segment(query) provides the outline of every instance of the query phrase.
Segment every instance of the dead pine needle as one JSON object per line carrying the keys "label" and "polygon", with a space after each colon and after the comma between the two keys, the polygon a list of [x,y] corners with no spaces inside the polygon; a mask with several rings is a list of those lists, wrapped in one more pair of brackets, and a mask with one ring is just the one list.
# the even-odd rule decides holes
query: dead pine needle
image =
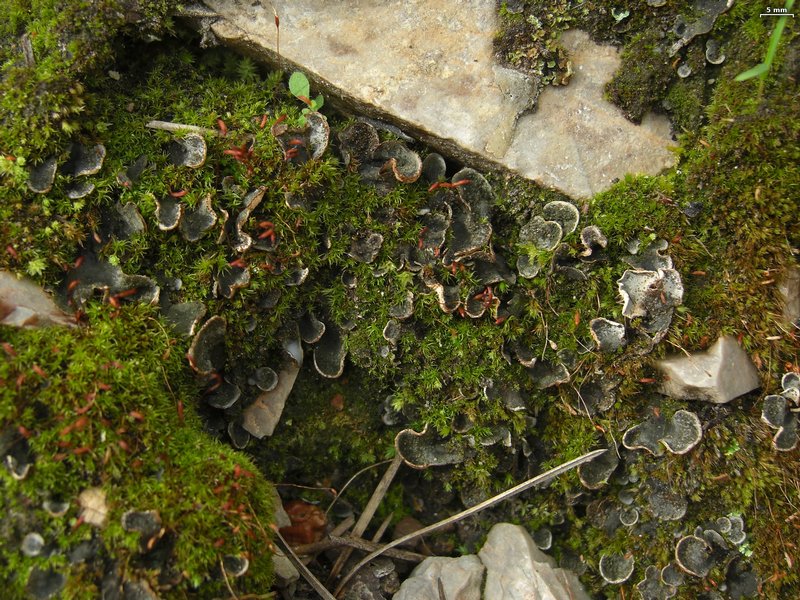
{"label": "dead pine needle", "polygon": [[388,459],[363,468],[354,474],[344,485],[335,496],[326,510],[326,515],[330,512],[334,505],[341,497],[345,490],[362,474],[381,465],[392,462],[392,459]]}
{"label": "dead pine needle", "polygon": [[[380,481],[354,527],[352,533],[352,537],[360,537],[367,528],[373,516],[391,484],[397,472],[403,461],[398,454],[392,461],[389,467]],[[352,548],[346,548],[342,552],[332,567],[328,580],[329,584],[333,583],[344,565],[352,553]]]}
{"label": "dead pine needle", "polygon": [[274,531],[275,535],[275,539],[281,550],[304,578],[323,600],[335,600],[335,598],[311,572],[295,553],[276,528]]}

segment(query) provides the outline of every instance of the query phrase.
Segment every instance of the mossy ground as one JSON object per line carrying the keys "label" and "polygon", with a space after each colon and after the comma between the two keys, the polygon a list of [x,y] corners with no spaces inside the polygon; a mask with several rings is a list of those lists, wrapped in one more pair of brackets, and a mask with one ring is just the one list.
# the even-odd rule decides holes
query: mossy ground
{"label": "mossy ground", "polygon": [[[256,574],[244,584],[233,583],[242,593],[270,585],[271,567],[264,546],[270,543],[267,528],[273,509],[272,489],[249,459],[202,433],[194,400],[200,389],[185,367],[186,342],[174,339],[153,308],[133,305],[115,316],[108,306],[90,307],[85,328],[48,328],[26,331],[3,328],[4,355],[0,367],[1,392],[0,407],[4,436],[14,436],[13,444],[28,443],[35,461],[29,475],[20,482],[1,470],[5,514],[2,525],[5,552],[0,559],[0,569],[8,598],[23,598],[29,570],[53,568],[70,576],[63,597],[97,598],[107,559],[116,562],[124,580],[149,580],[154,590],[169,580],[175,597],[184,597],[200,585],[209,594],[227,589],[218,573],[220,559],[227,554],[249,556]],[[126,532],[119,521],[126,511],[158,511],[164,529],[147,549],[137,532]],[[106,494],[107,524],[100,529],[81,522],[77,496],[88,488],[101,488]],[[38,532],[55,552],[27,558],[18,550],[26,533]],[[100,559],[70,564],[65,558],[83,542],[95,541]],[[47,499],[70,502],[70,508],[64,517],[50,516],[41,506]],[[159,555],[168,557],[168,567],[161,569]]]}
{"label": "mossy ground", "polygon": [[[627,44],[624,61],[651,65],[618,77],[608,90],[633,119],[667,99],[681,136],[678,167],[658,177],[629,177],[585,204],[581,223],[598,225],[610,240],[605,262],[593,267],[589,281],[581,286],[555,273],[496,290],[504,301],[517,297],[509,318],[472,320],[442,313],[433,297],[390,261],[394,249],[421,235],[415,213],[427,198],[423,184],[398,188],[383,198],[340,165],[330,151],[323,160],[298,166],[286,163],[268,129],[281,113],[296,124],[301,106],[284,90],[280,75],[264,73],[250,61],[219,51],[195,53],[192,39],[118,49],[118,63],[103,62],[66,73],[64,81],[80,92],[80,111],[69,109],[11,131],[2,143],[4,196],[0,209],[0,245],[14,251],[0,255],[1,266],[56,289],[113,204],[134,202],[149,225],[146,232],[105,245],[102,255],[130,272],[184,282],[177,300],[201,300],[228,321],[228,361],[259,365],[278,356],[279,326],[312,306],[340,325],[353,319],[365,322],[348,336],[350,355],[346,377],[331,383],[305,367],[276,436],[249,448],[262,470],[276,482],[313,486],[338,486],[357,470],[391,455],[394,431],[379,420],[386,395],[418,431],[427,423],[446,436],[459,413],[475,419],[477,441],[499,423],[534,447],[538,465],[496,447],[480,448],[470,461],[429,483],[437,489],[502,489],[528,473],[620,439],[623,431],[656,409],[671,413],[686,404],[662,400],[653,391],[652,358],[671,352],[703,350],[722,334],[737,335],[759,368],[765,393],[777,390],[779,374],[798,367],[796,332],[781,323],[776,282],[800,245],[796,205],[798,195],[797,40],[791,28],[767,84],[732,82],[733,76],[760,61],[768,30],[753,12],[738,5],[721,18],[714,33],[727,36],[727,63],[681,81],[652,50],[654,41],[642,32],[653,9],[641,6],[620,22],[600,3],[583,3],[579,16],[554,20],[594,24],[594,36]],[[3,362],[2,424],[29,429],[38,464],[25,482],[3,479],[8,506],[24,506],[45,492],[70,495],[90,484],[109,489],[112,524],[100,535],[111,556],[134,557],[139,539],[120,530],[119,515],[127,509],[156,508],[178,535],[174,566],[193,583],[210,571],[221,554],[253,550],[247,531],[262,535],[251,519],[234,523],[213,489],[231,483],[235,463],[244,467],[248,459],[203,436],[192,408],[201,395],[183,360],[187,342],[172,335],[153,310],[126,304],[115,319],[97,300],[82,331],[1,332],[16,351]],[[730,513],[743,514],[749,537],[747,549],[768,598],[791,597],[798,588],[796,544],[798,499],[797,452],[777,455],[770,447],[771,432],[759,422],[760,404],[754,394],[723,409],[690,405],[709,426],[700,445],[685,457],[638,457],[628,466],[644,480],[660,480],[691,495],[687,530]],[[241,206],[241,194],[219,191],[225,175],[245,190],[262,184],[268,188],[258,214],[275,222],[280,247],[270,260],[289,266],[302,263],[313,274],[302,288],[290,291],[268,262],[251,261],[251,284],[228,301],[210,295],[213,279],[233,258],[212,234],[193,245],[154,226],[155,201],[181,189],[189,206],[211,193],[216,207],[232,212]],[[630,239],[665,239],[686,290],[666,340],[647,358],[626,350],[610,357],[583,350],[590,341],[588,323],[595,315],[622,321],[616,282],[626,267],[620,260]],[[585,578],[598,594],[632,596],[648,564],[666,565],[673,549],[672,529],[643,514],[648,536],[636,537],[623,528],[610,537],[591,525],[581,506],[565,506],[564,498],[582,488],[573,473],[493,518],[512,517],[535,529],[563,511],[567,522],[554,528],[556,556],[570,548],[584,555],[593,569],[603,551],[633,551],[637,570],[627,585],[602,589],[597,575]],[[46,196],[29,194],[21,158],[31,164],[64,150],[72,138],[105,144],[109,154],[92,195],[80,202],[66,199],[63,176]],[[518,230],[528,215],[559,195],[498,174],[491,178],[497,197],[493,218],[496,247],[504,247],[509,264],[527,248],[515,246]],[[155,117],[214,129],[221,117],[231,132],[226,139],[208,135],[209,159],[204,169],[190,170],[170,166],[164,147],[173,135],[147,130],[143,124]],[[555,392],[539,392],[520,365],[508,366],[501,353],[505,344],[516,340],[530,344],[552,359],[558,349],[579,353],[570,384]],[[590,420],[574,411],[574,390],[598,371],[623,378],[616,404]],[[388,311],[409,289],[418,294],[413,326],[404,332],[389,360],[378,358]],[[521,389],[536,424],[479,393],[487,377],[513,384]],[[58,433],[98,380],[113,386],[98,396],[98,421],[61,439]],[[374,266],[359,264],[347,255],[352,234],[378,230],[386,239]],[[92,531],[38,514],[35,521],[65,550]],[[267,485],[259,477],[238,479],[258,518],[268,521]],[[115,175],[145,153],[152,163],[132,189],[118,186]],[[12,543],[0,562],[9,575],[25,573],[36,559],[23,558]],[[4,87],[28,76],[13,49],[5,48]],[[252,171],[223,152],[254,137]],[[366,473],[346,499],[359,507],[381,473]],[[305,195],[313,203],[301,214],[285,205],[285,192]],[[202,511],[188,512],[184,491],[220,518],[199,520]],[[277,289],[285,290],[274,309],[258,309],[258,299]],[[685,597],[696,597],[722,573],[682,588]],[[165,469],[161,481],[121,468],[139,457],[143,474]],[[2,39],[11,40],[32,23],[17,17]],[[397,487],[390,494],[397,515],[410,510]],[[243,589],[269,575],[256,564]],[[357,276],[356,289],[347,288],[339,277],[344,270]],[[591,493],[593,498],[614,497],[618,484]],[[693,202],[703,203],[698,215],[689,219],[683,211]],[[12,526],[14,540],[32,526],[27,522]],[[69,585],[97,580],[97,574],[86,572]],[[448,279],[470,283],[471,274],[458,271]],[[580,244],[575,233],[564,240],[576,254]],[[175,409],[178,399],[187,407],[183,424]],[[41,367],[47,378],[29,374],[34,363]],[[138,455],[129,457],[118,443],[121,439]],[[192,476],[198,460],[204,465],[202,478]],[[144,422],[131,421],[132,410],[144,413]],[[121,74],[119,82],[105,75],[109,67]],[[643,50],[662,63],[642,62]],[[697,109],[697,97],[709,99],[704,111]],[[102,369],[116,360],[122,369]],[[324,236],[332,246],[320,252]],[[375,265],[387,274],[373,277]]]}

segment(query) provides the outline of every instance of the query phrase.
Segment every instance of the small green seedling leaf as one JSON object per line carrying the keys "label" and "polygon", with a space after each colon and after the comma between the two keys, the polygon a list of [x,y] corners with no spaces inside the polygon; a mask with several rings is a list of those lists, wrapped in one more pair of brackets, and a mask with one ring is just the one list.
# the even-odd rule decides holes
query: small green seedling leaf
{"label": "small green seedling leaf", "polygon": [[324,102],[323,96],[320,94],[313,100],[312,105],[313,110],[317,111],[323,106]]}
{"label": "small green seedling leaf", "polygon": [[306,76],[301,72],[298,71],[291,74],[289,81],[289,89],[292,94],[302,100],[303,98],[307,99],[310,95],[310,85]]}
{"label": "small green seedling leaf", "polygon": [[[763,62],[748,70],[737,75],[734,79],[736,81],[744,81],[756,77],[761,77],[763,86],[763,80],[765,80],[777,53],[783,31],[786,26],[788,20],[786,16],[782,16],[778,20],[774,29],[770,37],[768,48]],[[787,0],[784,11],[787,15],[794,5],[795,0]]]}

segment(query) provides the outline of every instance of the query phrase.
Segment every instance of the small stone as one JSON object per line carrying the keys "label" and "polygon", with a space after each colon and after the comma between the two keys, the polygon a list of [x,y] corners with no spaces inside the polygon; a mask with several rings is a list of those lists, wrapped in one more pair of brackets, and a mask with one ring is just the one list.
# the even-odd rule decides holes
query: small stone
{"label": "small stone", "polygon": [[756,368],[733,336],[725,336],[718,339],[713,346],[704,352],[699,352],[690,356],[678,355],[657,361],[656,366],[666,377],[660,388],[661,392],[673,398],[687,400],[701,400],[714,403],[726,403],[759,387],[760,382]]}
{"label": "small stone", "polygon": [[241,427],[251,435],[259,439],[273,434],[275,428],[279,422],[287,399],[293,387],[301,366],[290,359],[278,374],[278,382],[274,389],[262,393],[243,411]]}
{"label": "small stone", "polygon": [[106,492],[99,488],[88,488],[80,493],[78,497],[78,503],[82,510],[80,515],[85,523],[98,527],[104,527],[108,513],[108,506],[106,503]]}
{"label": "small stone", "polygon": [[484,566],[476,555],[466,555],[458,558],[436,557],[429,557],[417,566],[403,583],[393,600],[440,600],[438,583],[440,580],[447,600],[480,600]]}
{"label": "small stone", "polygon": [[500,523],[493,526],[489,533],[485,544],[478,554],[486,569],[486,579],[483,600],[530,600],[536,598],[546,598],[584,600],[590,599],[573,573],[556,567],[554,560],[537,548],[532,538],[523,527],[507,523]]}
{"label": "small stone", "polygon": [[24,328],[42,327],[52,325],[62,325],[75,326],[74,320],[57,306],[49,295],[30,279],[24,277],[19,279],[12,273],[5,271],[0,271],[0,324]]}

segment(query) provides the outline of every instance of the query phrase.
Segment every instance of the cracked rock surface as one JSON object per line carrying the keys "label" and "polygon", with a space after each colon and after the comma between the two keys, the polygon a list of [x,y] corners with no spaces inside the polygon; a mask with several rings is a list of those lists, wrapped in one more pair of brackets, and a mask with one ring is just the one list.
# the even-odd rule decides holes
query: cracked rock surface
{"label": "cracked rock surface", "polygon": [[526,110],[537,100],[538,88],[532,78],[494,62],[492,41],[498,24],[494,0],[415,0],[403,3],[313,2],[309,0],[275,0],[272,4],[280,17],[281,39],[278,57],[273,11],[268,4],[220,0],[203,1],[217,16],[205,21],[216,40],[287,69],[304,71],[318,88],[349,110],[389,121],[445,154],[489,168],[502,166],[547,187],[553,187],[575,198],[586,198],[605,189],[628,172],[653,175],[675,163],[667,147],[673,144],[668,119],[646,114],[641,125],[635,125],[603,97],[603,87],[621,63],[616,48],[594,44],[586,33],[568,30],[560,40],[570,56],[574,73],[569,86],[545,88],[538,97],[538,108],[533,112]]}

